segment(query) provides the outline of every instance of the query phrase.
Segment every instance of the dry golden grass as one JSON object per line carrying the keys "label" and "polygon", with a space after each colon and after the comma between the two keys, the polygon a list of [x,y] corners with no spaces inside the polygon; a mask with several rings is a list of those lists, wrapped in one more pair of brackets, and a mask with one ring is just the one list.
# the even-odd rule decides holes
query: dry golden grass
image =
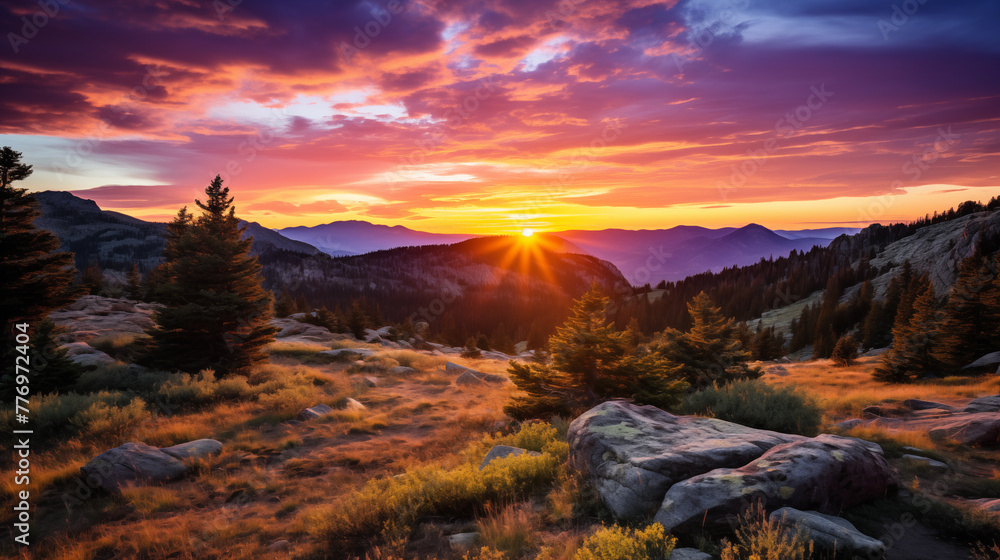
{"label": "dry golden grass", "polygon": [[1000,393],[1000,376],[990,376],[978,378],[947,378],[930,382],[910,384],[890,384],[874,380],[871,375],[878,364],[878,357],[861,358],[857,364],[847,367],[837,367],[829,360],[819,360],[802,363],[781,364],[788,375],[766,374],[764,378],[768,383],[779,385],[793,385],[811,394],[831,418],[858,416],[864,407],[885,402],[897,403],[907,399],[921,399],[953,404],[973,398]]}

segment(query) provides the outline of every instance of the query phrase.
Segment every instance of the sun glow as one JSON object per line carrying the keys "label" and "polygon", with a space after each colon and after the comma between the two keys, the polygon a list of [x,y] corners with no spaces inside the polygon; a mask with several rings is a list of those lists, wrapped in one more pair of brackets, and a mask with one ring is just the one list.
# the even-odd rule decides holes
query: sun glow
{"label": "sun glow", "polygon": [[522,232],[522,236],[526,238],[532,237],[534,235],[534,231],[531,229],[523,229]]}

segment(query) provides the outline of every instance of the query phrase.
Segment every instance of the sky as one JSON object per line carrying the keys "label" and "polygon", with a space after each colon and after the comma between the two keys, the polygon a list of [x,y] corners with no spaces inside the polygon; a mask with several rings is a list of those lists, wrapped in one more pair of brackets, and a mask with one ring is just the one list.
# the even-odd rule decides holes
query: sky
{"label": "sky", "polygon": [[1000,192],[1000,2],[946,0],[678,0],[367,0],[363,1],[159,0],[154,2],[63,0],[0,2],[0,143],[22,152],[36,172],[21,185],[33,190],[71,190],[106,209],[164,222],[198,197],[218,173],[235,196],[238,216],[274,228],[356,219],[429,231],[500,234],[532,229],[666,228],[682,224],[718,227],[759,223],[775,229],[801,229],[910,220],[969,199],[986,200]]}

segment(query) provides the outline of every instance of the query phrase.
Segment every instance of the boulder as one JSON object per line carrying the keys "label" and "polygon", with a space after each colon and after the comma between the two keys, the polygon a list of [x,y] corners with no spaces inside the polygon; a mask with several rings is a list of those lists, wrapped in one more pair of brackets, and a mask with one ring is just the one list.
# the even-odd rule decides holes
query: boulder
{"label": "boulder", "polygon": [[769,507],[786,507],[824,512],[835,512],[896,491],[898,484],[897,473],[884,457],[881,449],[877,444],[857,439],[824,434],[817,437],[776,446],[740,469],[722,468],[675,483],[665,495],[662,505],[654,518],[670,531],[685,526],[725,527],[726,516],[737,514],[747,505],[761,499]]}
{"label": "boulder", "polygon": [[[286,342],[296,342],[317,344],[329,344],[338,338],[338,336],[330,332],[327,328],[320,326],[302,322],[294,319],[292,315],[287,318],[278,318],[270,320],[270,324],[279,330],[275,335],[275,340]],[[303,319],[306,314],[294,314],[301,315]]]}
{"label": "boulder", "polygon": [[467,370],[460,375],[455,381],[456,385],[463,386],[474,386],[483,385],[484,381],[475,375],[471,370]]}
{"label": "boulder", "polygon": [[161,451],[180,460],[184,460],[197,459],[220,454],[223,447],[222,443],[213,439],[200,439],[160,449]]}
{"label": "boulder", "polygon": [[540,455],[540,453],[526,450],[526,449],[503,445],[496,445],[490,450],[481,463],[479,467],[480,471],[484,468],[491,462],[496,459],[501,459],[510,456],[519,456],[526,453],[530,455]]}
{"label": "boulder", "polygon": [[902,405],[913,410],[927,410],[938,409],[946,411],[952,411],[955,409],[948,405],[931,401],[927,401],[918,399],[908,399],[903,401]]}
{"label": "boulder", "polygon": [[974,399],[968,403],[963,412],[975,413],[992,412],[1000,412],[1000,395],[991,396]]}
{"label": "boulder", "polygon": [[673,550],[670,560],[712,560],[712,556],[709,554],[693,548],[679,548]]}
{"label": "boulder", "polygon": [[982,499],[970,500],[976,507],[986,512],[991,513],[1000,514],[1000,499],[993,499],[986,498]]}
{"label": "boulder", "polygon": [[366,410],[367,408],[364,404],[352,398],[347,398],[343,403],[339,409],[349,411],[357,411]]}
{"label": "boulder", "polygon": [[84,342],[73,342],[60,347],[66,351],[66,358],[75,364],[84,367],[98,367],[110,365],[116,363],[116,359],[105,353],[92,347],[88,344]]}
{"label": "boulder", "polygon": [[394,375],[408,375],[413,374],[417,372],[417,370],[411,367],[405,366],[396,366],[389,369],[387,373]]}
{"label": "boulder", "polygon": [[949,417],[937,419],[934,426],[929,429],[928,433],[933,441],[954,440],[966,445],[991,447],[1000,445],[1000,414],[993,412],[981,412],[977,413],[956,415]]}
{"label": "boulder", "polygon": [[946,472],[950,470],[949,466],[942,462],[930,458],[912,454],[904,454],[901,458],[906,461],[919,466],[930,468],[937,471]]}
{"label": "boulder", "polygon": [[448,373],[460,374],[466,371],[475,371],[463,366],[450,361],[445,363],[445,371]]}
{"label": "boulder", "polygon": [[995,364],[1000,364],[1000,351],[996,351],[985,355],[971,363],[963,367],[963,369],[983,367],[991,366]]}
{"label": "boulder", "polygon": [[835,428],[836,427],[843,430],[850,430],[858,426],[868,423],[868,421],[863,419],[856,419],[849,419],[835,424]]}
{"label": "boulder", "polygon": [[66,308],[52,312],[49,316],[57,325],[67,328],[67,332],[58,336],[61,341],[86,341],[99,337],[126,333],[142,336],[155,325],[151,316],[160,305],[137,302],[125,299],[108,298],[92,295],[83,296]]}
{"label": "boulder", "polygon": [[319,352],[321,354],[336,357],[343,355],[348,357],[359,356],[367,357],[375,354],[376,350],[365,348],[343,348],[339,349],[328,350]]}
{"label": "boulder", "polygon": [[593,480],[603,503],[618,517],[631,517],[651,512],[660,504],[668,488],[679,481],[722,467],[736,467],[744,465],[778,445],[807,439],[800,436],[755,429],[716,419],[673,415],[652,406],[639,406],[621,401],[608,401],[586,412],[571,423],[568,436],[572,466]]}
{"label": "boulder", "polygon": [[102,453],[80,468],[81,475],[86,483],[92,487],[98,486],[109,492],[116,492],[129,485],[153,482],[163,482],[177,479],[183,476],[187,470],[187,466],[178,458],[158,448],[141,443],[130,442]]}
{"label": "boulder", "polygon": [[448,537],[449,545],[452,550],[458,552],[467,552],[473,549],[479,540],[479,533],[475,532],[467,532],[452,535]]}
{"label": "boulder", "polygon": [[361,376],[354,379],[355,384],[366,386],[364,387],[374,388],[378,386],[379,382],[378,378],[371,376]]}
{"label": "boulder", "polygon": [[320,404],[307,408],[300,412],[296,419],[303,421],[309,420],[321,417],[333,412],[333,408],[325,404]]}
{"label": "boulder", "polygon": [[883,542],[859,532],[850,522],[841,518],[812,511],[802,511],[789,507],[783,507],[771,513],[770,520],[789,526],[796,525],[801,529],[806,529],[817,550],[842,554],[849,553],[851,558],[882,558],[885,552],[885,546]]}

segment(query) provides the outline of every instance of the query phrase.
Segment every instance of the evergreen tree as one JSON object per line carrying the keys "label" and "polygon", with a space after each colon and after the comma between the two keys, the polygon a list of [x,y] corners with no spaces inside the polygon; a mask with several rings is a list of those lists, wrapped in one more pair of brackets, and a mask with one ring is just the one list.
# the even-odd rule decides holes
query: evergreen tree
{"label": "evergreen tree", "polygon": [[206,189],[207,202],[195,201],[203,213],[196,219],[183,207],[168,228],[164,282],[159,288],[158,301],[165,306],[156,313],[157,326],[152,330],[153,344],[150,360],[155,366],[194,373],[207,368],[214,369],[218,376],[247,372],[250,367],[266,358],[262,348],[272,340],[276,329],[268,324],[271,314],[271,294],[262,288],[261,267],[256,257],[249,254],[253,238],[241,239],[246,227],[240,227],[228,190],[218,175]]}
{"label": "evergreen tree", "polygon": [[274,313],[275,317],[282,318],[287,317],[295,312],[295,302],[288,291],[287,286],[283,286],[282,291],[279,297],[275,299],[274,306]]}
{"label": "evergreen tree", "polygon": [[852,365],[856,362],[858,351],[858,344],[852,335],[847,334],[841,337],[837,342],[832,353],[831,358],[834,363],[839,366],[847,366]]}
{"label": "evergreen tree", "polygon": [[365,329],[369,328],[368,318],[362,309],[360,303],[356,300],[354,300],[351,307],[346,316],[346,325],[347,331],[359,340],[365,340]]}
{"label": "evergreen tree", "polygon": [[89,295],[100,295],[104,289],[105,284],[102,270],[97,263],[91,263],[81,274],[81,283]]}
{"label": "evergreen tree", "polygon": [[753,359],[761,361],[775,360],[781,357],[784,353],[784,338],[778,334],[774,326],[764,329],[758,324],[758,329],[752,341],[752,350],[751,354]]}
{"label": "evergreen tree", "polygon": [[39,214],[36,200],[24,188],[14,188],[13,183],[31,176],[32,166],[21,163],[21,153],[4,146],[0,151],[0,279],[0,319],[3,329],[2,336],[3,348],[0,352],[6,365],[13,363],[15,324],[29,324],[29,336],[36,324],[51,311],[65,306],[75,300],[80,292],[71,285],[75,272],[72,253],[56,251],[61,242],[49,231],[35,228],[33,221]]}
{"label": "evergreen tree", "polygon": [[761,376],[760,368],[750,368],[747,364],[748,354],[736,336],[734,321],[722,315],[720,308],[713,306],[707,294],[701,292],[687,305],[693,324],[689,331],[682,333],[674,329],[668,329],[661,333],[653,348],[656,354],[679,367],[679,371],[684,380],[695,389],[699,389],[739,379],[752,379]]}
{"label": "evergreen tree", "polygon": [[127,274],[126,294],[128,298],[135,300],[141,299],[143,293],[140,273],[139,272],[137,263],[133,262],[132,266]]}
{"label": "evergreen tree", "polygon": [[877,380],[896,383],[913,381],[940,372],[940,363],[933,357],[934,339],[937,333],[938,321],[935,296],[933,285],[928,281],[922,291],[912,303],[912,312],[908,314],[897,314],[897,322],[893,330],[893,345],[884,356],[881,364],[876,368],[874,376]]}
{"label": "evergreen tree", "polygon": [[510,355],[515,354],[514,343],[507,331],[506,325],[502,322],[497,325],[492,334],[490,346],[497,351]]}
{"label": "evergreen tree", "polygon": [[610,300],[595,286],[575,302],[570,316],[550,339],[551,365],[511,363],[508,371],[513,381],[524,394],[513,398],[504,409],[507,414],[520,419],[556,414],[567,415],[576,414],[611,398],[631,398],[641,403],[667,407],[674,404],[687,386],[679,377],[678,368],[655,354],[631,351],[625,333],[615,330],[607,315]]}
{"label": "evergreen tree", "polygon": [[962,262],[957,280],[951,289],[944,310],[945,317],[935,342],[934,356],[950,373],[958,373],[965,366],[983,355],[1000,348],[1000,324],[995,304],[991,305],[998,297],[996,281],[997,274],[994,259],[985,259],[977,252]]}
{"label": "evergreen tree", "polygon": [[477,359],[482,358],[481,349],[477,346],[477,342],[474,337],[470,337],[466,342],[463,350],[460,355],[461,357],[469,359]]}

